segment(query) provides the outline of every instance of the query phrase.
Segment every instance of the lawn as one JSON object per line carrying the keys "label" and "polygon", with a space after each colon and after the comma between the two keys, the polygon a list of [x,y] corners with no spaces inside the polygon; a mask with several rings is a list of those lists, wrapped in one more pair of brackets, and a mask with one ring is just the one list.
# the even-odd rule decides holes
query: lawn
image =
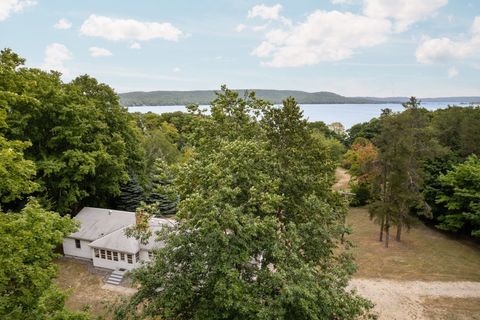
{"label": "lawn", "polygon": [[359,269],[354,277],[395,279],[399,280],[452,281],[468,280],[473,281],[480,281],[480,246],[466,241],[459,240],[449,237],[438,231],[427,227],[420,223],[404,234],[401,242],[397,242],[391,236],[389,248],[385,248],[383,244],[378,241],[379,231],[379,226],[370,221],[367,209],[363,208],[351,208],[346,223],[351,226],[354,232],[346,238],[354,243],[355,247],[353,251]]}

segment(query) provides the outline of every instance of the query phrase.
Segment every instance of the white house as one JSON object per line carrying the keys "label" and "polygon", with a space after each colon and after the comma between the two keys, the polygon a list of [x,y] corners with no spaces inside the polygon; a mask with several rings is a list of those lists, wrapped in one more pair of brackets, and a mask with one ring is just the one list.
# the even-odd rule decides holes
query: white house
{"label": "white house", "polygon": [[63,249],[65,256],[91,260],[94,266],[113,270],[120,269],[130,270],[139,266],[142,261],[149,261],[153,255],[152,250],[164,245],[160,242],[155,241],[156,231],[166,226],[172,226],[176,223],[170,219],[152,218],[149,219],[149,226],[152,232],[151,236],[146,244],[141,243],[139,240],[125,235],[125,229],[134,225],[138,222],[135,212],[130,212],[89,207],[85,207],[73,218],[80,222],[79,230],[65,238],[63,244]]}

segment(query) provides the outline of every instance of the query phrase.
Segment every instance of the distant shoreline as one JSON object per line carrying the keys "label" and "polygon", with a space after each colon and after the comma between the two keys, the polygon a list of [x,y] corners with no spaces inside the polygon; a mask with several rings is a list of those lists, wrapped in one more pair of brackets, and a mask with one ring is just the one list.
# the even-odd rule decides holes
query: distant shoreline
{"label": "distant shoreline", "polygon": [[[274,104],[278,104],[288,97],[294,97],[299,104],[315,104],[319,105],[328,104],[336,104],[340,105],[351,104],[400,104],[408,101],[410,97],[348,97],[330,92],[308,92],[292,90],[275,90],[253,89],[240,89],[235,91],[242,97],[248,92],[255,92],[257,98],[269,101]],[[193,91],[162,91],[140,92],[130,92],[118,94],[122,105],[130,107],[165,106],[183,106],[191,104],[208,105],[215,99],[217,90],[195,90]],[[462,104],[480,104],[480,96],[460,96],[456,97],[420,98],[418,99],[424,102],[434,102],[443,103],[451,101],[455,101]]]}

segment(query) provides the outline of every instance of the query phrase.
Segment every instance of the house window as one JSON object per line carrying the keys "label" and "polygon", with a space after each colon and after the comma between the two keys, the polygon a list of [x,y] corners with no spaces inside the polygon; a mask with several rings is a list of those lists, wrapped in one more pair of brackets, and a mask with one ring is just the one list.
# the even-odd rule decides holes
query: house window
{"label": "house window", "polygon": [[104,259],[105,259],[105,250],[101,249],[101,258]]}
{"label": "house window", "polygon": [[94,248],[96,249],[94,249],[95,257],[98,258],[100,257],[99,249]]}
{"label": "house window", "polygon": [[112,260],[112,252],[108,250],[107,251],[107,258],[108,260]]}
{"label": "house window", "polygon": [[153,252],[149,251],[148,254],[149,259],[152,260],[153,260]]}
{"label": "house window", "polygon": [[75,239],[75,244],[76,248],[80,249],[81,247],[81,243],[79,239]]}
{"label": "house window", "polygon": [[124,253],[120,253],[120,259],[121,261],[125,261],[125,254]]}
{"label": "house window", "polygon": [[140,261],[140,256],[138,251],[135,255],[135,259],[137,263],[138,262]]}
{"label": "house window", "polygon": [[133,264],[133,256],[131,254],[127,254],[127,261],[129,264]]}
{"label": "house window", "polygon": [[113,252],[113,259],[114,261],[118,261],[118,253],[117,252]]}

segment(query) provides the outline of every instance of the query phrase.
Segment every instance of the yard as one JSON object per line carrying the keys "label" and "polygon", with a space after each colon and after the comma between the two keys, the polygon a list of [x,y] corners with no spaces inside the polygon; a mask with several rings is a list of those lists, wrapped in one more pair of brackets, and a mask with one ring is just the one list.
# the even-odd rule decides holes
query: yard
{"label": "yard", "polygon": [[[480,250],[479,246],[469,242],[455,239],[445,235],[420,223],[404,234],[401,242],[396,242],[392,237],[389,248],[385,248],[378,238],[379,227],[371,221],[366,208],[351,208],[347,220],[352,229],[352,234],[345,238],[354,244],[352,251],[358,264],[358,270],[351,284],[364,296],[376,303],[376,310],[380,315],[380,319],[455,319],[459,320],[470,319],[480,320]],[[126,296],[130,292],[116,292],[122,288],[104,286],[102,273],[92,271],[86,263],[61,258],[58,262],[59,268],[59,276],[57,282],[62,289],[71,289],[71,295],[66,303],[69,308],[80,310],[88,305],[93,315],[101,315],[105,313],[105,307],[120,298]],[[337,190],[346,190],[349,186],[343,170],[336,173],[339,183],[335,186]]]}

